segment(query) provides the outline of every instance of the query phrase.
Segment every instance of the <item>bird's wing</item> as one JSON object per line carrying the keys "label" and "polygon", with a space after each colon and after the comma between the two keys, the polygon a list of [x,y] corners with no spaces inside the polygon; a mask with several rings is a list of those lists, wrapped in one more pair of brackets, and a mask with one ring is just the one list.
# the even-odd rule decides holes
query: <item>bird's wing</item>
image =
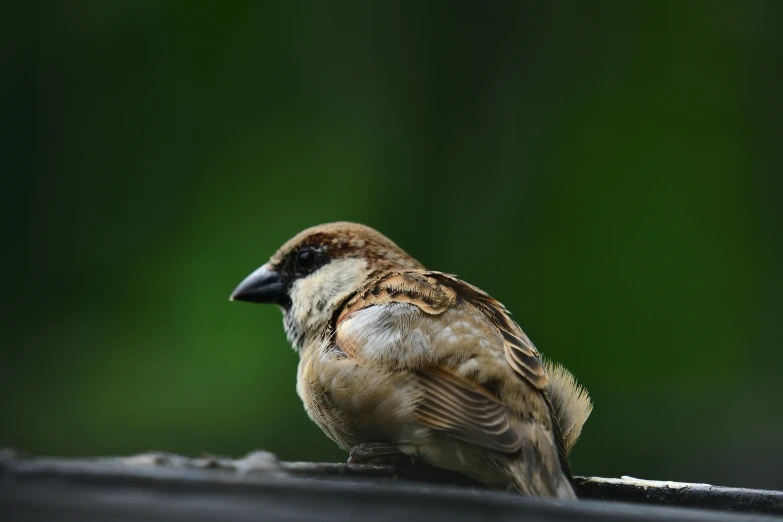
{"label": "bird's wing", "polygon": [[504,338],[504,352],[508,363],[517,374],[529,382],[539,390],[543,390],[547,384],[547,374],[541,361],[539,353],[533,344],[517,323],[510,318],[510,312],[498,301],[476,287],[458,279],[452,275],[434,272],[428,274],[440,284],[452,288],[460,299],[464,300],[476,309],[494,325]]}
{"label": "bird's wing", "polygon": [[[335,343],[351,358],[400,370],[409,370],[417,374],[423,392],[416,411],[419,421],[430,428],[446,432],[457,439],[509,454],[519,451],[523,443],[523,435],[512,424],[508,407],[501,402],[495,390],[463,370],[473,362],[476,369],[497,366],[497,372],[508,372],[505,365],[539,391],[546,385],[546,374],[533,346],[518,326],[509,319],[502,305],[478,289],[445,274],[434,272],[412,271],[387,275],[371,283],[346,304],[335,325]],[[546,401],[545,395],[536,393],[532,400]]]}
{"label": "bird's wing", "polygon": [[[518,324],[510,318],[510,313],[501,303],[478,288],[451,275],[438,272],[429,272],[428,275],[440,283],[453,288],[458,297],[477,309],[492,323],[503,336],[505,357],[507,362],[518,376],[530,383],[541,392],[541,396],[545,402],[551,421],[554,439],[561,467],[567,477],[572,477],[568,456],[568,452],[575,442],[581,430],[581,426],[589,415],[592,405],[577,422],[571,423],[569,418],[569,435],[574,435],[567,441],[561,430],[560,417],[549,396],[553,392],[557,393],[555,400],[560,404],[563,393],[572,389],[560,378],[562,374],[558,372],[554,389],[551,385],[539,352]],[[572,430],[578,424],[578,429]]]}
{"label": "bird's wing", "polygon": [[517,374],[538,389],[543,390],[547,384],[547,374],[541,361],[539,352],[517,324],[510,318],[510,314],[502,304],[478,288],[458,279],[454,276],[438,272],[411,271],[391,274],[372,282],[349,301],[338,319],[338,323],[353,312],[373,306],[396,303],[409,303],[429,316],[438,316],[463,303],[477,311],[480,317],[487,321],[503,338],[502,348],[507,363]]}

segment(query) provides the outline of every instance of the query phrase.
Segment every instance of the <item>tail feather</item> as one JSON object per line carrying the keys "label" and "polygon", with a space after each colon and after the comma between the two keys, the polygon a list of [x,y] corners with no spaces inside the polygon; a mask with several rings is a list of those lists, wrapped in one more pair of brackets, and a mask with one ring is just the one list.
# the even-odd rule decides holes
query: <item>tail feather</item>
{"label": "tail feather", "polygon": [[593,409],[593,404],[585,388],[577,383],[575,377],[561,365],[548,360],[544,360],[544,365],[548,375],[548,394],[559,422],[565,448],[568,454],[580,436],[583,426]]}
{"label": "tail feather", "polygon": [[524,439],[522,447],[516,458],[507,461],[508,470],[513,480],[514,486],[521,494],[529,496],[561,498],[562,499],[573,499],[577,498],[570,481],[562,469],[556,448],[550,432],[539,425],[528,425],[530,429],[529,436]]}

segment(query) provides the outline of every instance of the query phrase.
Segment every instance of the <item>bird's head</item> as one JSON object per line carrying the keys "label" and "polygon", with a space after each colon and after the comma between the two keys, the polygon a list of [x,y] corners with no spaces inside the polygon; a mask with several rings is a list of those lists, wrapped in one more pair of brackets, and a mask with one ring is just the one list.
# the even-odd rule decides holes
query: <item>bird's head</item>
{"label": "bird's head", "polygon": [[300,350],[309,339],[314,339],[324,331],[341,305],[371,280],[391,271],[423,269],[422,265],[385,236],[367,226],[345,222],[337,222],[317,226],[304,230],[285,243],[268,262],[247,276],[231,294],[230,300],[277,304],[283,309],[286,334],[296,350]]}

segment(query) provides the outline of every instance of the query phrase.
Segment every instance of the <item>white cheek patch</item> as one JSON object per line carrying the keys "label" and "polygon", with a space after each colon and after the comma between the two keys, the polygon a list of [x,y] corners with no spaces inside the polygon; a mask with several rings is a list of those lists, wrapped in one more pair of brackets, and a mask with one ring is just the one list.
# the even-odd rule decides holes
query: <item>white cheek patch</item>
{"label": "white cheek patch", "polygon": [[302,331],[312,332],[328,322],[340,302],[364,282],[368,273],[366,261],[361,259],[345,258],[332,261],[308,276],[294,282],[290,290],[290,295],[292,306],[290,313],[294,321]]}

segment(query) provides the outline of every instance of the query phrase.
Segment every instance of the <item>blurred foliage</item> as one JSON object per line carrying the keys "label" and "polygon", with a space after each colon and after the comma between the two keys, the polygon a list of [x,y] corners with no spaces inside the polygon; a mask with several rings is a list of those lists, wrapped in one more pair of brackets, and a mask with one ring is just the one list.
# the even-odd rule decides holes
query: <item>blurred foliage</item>
{"label": "blurred foliage", "polygon": [[589,389],[597,405],[572,458],[575,473],[783,488],[783,412],[779,382],[783,363],[781,210],[783,2],[328,2],[31,2],[6,3],[1,23],[3,180],[4,294],[0,444],[49,455],[112,454],[149,450],[240,455],[261,447],[288,459],[341,460],[346,457],[306,417],[294,388],[297,359],[285,340],[278,310],[227,301],[233,286],[299,229],[342,218],[374,225],[431,268],[458,274],[503,301],[544,354],[567,365]]}

